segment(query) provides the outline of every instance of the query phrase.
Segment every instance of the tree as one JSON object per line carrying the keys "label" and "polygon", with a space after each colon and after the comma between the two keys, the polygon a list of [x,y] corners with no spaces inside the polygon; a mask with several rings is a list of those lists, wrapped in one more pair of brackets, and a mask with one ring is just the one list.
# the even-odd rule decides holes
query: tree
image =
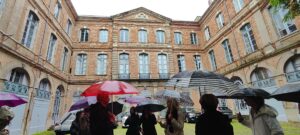
{"label": "tree", "polygon": [[284,21],[285,21],[295,18],[295,17],[300,15],[300,0],[269,0],[269,2],[274,8],[275,6],[275,9],[281,8],[286,9],[288,9],[288,11],[285,16],[283,20]]}

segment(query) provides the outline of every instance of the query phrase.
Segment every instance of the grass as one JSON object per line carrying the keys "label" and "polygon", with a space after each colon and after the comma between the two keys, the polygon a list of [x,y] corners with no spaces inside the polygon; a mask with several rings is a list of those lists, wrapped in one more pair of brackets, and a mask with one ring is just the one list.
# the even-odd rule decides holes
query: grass
{"label": "grass", "polygon": [[[285,135],[300,135],[300,123],[284,122],[282,122],[280,123],[284,131]],[[235,120],[233,120],[232,123],[231,123],[234,129],[234,134],[237,135],[252,135],[252,133],[250,129],[242,125]],[[195,124],[185,123],[184,128],[184,134],[187,135],[194,135],[195,133]],[[126,127],[124,130],[120,125],[118,128],[114,130],[114,135],[125,135],[127,130]],[[164,129],[159,126],[157,123],[156,128],[158,135],[164,135]]]}

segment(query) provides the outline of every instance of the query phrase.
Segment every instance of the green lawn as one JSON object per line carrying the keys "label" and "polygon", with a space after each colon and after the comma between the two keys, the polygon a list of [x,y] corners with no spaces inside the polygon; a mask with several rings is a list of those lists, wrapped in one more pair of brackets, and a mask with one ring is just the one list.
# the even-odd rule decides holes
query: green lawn
{"label": "green lawn", "polygon": [[[282,122],[281,125],[284,130],[285,135],[300,135],[300,123],[294,123],[288,122],[290,123]],[[248,128],[242,125],[235,120],[233,120],[232,125],[234,129],[234,134],[237,135],[251,135],[251,130]],[[187,135],[194,135],[195,133],[194,134],[195,128],[194,130],[195,126],[194,124],[185,123],[184,128],[184,134]],[[115,135],[125,135],[127,129],[124,129],[119,126],[118,129],[115,129],[114,132]],[[163,129],[157,123],[156,128],[158,135],[164,135]]]}

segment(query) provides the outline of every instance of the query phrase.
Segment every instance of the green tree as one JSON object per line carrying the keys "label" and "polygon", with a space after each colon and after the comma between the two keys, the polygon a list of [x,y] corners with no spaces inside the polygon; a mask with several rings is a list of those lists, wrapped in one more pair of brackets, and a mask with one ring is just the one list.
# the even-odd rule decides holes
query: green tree
{"label": "green tree", "polygon": [[288,11],[285,16],[283,20],[284,21],[285,21],[295,18],[295,17],[300,15],[300,0],[269,0],[269,2],[274,8],[275,6],[275,9],[281,8],[288,9]]}

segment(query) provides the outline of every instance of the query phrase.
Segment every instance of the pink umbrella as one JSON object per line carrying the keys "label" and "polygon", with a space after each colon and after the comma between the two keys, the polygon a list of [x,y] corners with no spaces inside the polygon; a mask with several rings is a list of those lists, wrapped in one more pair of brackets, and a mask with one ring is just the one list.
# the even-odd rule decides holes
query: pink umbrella
{"label": "pink umbrella", "polygon": [[6,106],[4,105],[11,107],[13,107],[23,104],[28,102],[24,100],[20,97],[19,97],[16,95],[12,93],[0,93],[0,106]]}
{"label": "pink umbrella", "polygon": [[125,82],[119,81],[106,81],[102,82],[99,82],[92,85],[85,90],[81,95],[82,96],[97,96],[99,94],[115,95],[126,94],[137,94],[138,92],[138,90],[133,86]]}
{"label": "pink umbrella", "polygon": [[142,102],[144,102],[148,100],[150,100],[150,99],[143,96],[133,96],[131,97],[127,97],[124,102],[131,104],[138,104]]}

